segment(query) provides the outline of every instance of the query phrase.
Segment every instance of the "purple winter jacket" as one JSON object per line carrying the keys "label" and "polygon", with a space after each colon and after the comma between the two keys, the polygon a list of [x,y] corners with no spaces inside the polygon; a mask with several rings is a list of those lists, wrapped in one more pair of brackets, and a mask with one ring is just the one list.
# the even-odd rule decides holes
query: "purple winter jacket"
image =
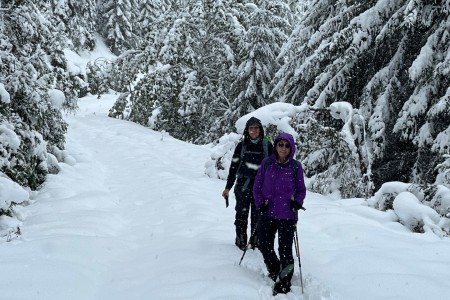
{"label": "purple winter jacket", "polygon": [[[272,155],[263,160],[256,176],[253,188],[253,193],[256,207],[259,208],[267,199],[268,203],[268,209],[265,215],[276,219],[298,219],[298,212],[294,212],[289,205],[292,197],[300,204],[302,204],[306,195],[306,189],[304,181],[303,169],[301,164],[298,160],[298,169],[295,184],[294,181],[292,162],[296,149],[293,137],[287,133],[282,133],[274,140],[274,147],[281,139],[289,141],[291,148],[290,154],[287,162],[283,164],[276,163],[276,148]],[[269,158],[272,162],[265,169],[265,163]]]}

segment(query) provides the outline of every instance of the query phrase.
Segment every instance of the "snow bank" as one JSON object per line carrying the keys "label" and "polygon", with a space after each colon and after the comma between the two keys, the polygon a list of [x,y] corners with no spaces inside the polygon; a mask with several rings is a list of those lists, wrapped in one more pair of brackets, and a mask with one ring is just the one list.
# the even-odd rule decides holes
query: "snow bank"
{"label": "snow bank", "polygon": [[29,199],[29,193],[22,187],[8,178],[3,176],[2,177],[3,173],[0,173],[0,209],[8,208],[12,203],[21,203]]}
{"label": "snow bank", "polygon": [[0,210],[2,210],[2,214],[0,216],[0,237],[6,237],[6,240],[10,240],[14,231],[16,235],[20,235],[20,231],[19,226],[22,223],[14,216],[10,216],[10,208],[13,203],[19,204],[29,200],[30,196],[28,192],[22,187],[8,178],[2,173],[0,171]]}
{"label": "snow bank", "polygon": [[407,227],[412,231],[421,231],[422,227],[424,232],[430,232],[435,234],[440,237],[442,237],[443,233],[440,227],[437,225],[440,221],[440,217],[436,211],[429,207],[422,204],[416,196],[410,192],[402,192],[396,196],[393,203],[393,207],[395,212],[399,218],[400,222]]}

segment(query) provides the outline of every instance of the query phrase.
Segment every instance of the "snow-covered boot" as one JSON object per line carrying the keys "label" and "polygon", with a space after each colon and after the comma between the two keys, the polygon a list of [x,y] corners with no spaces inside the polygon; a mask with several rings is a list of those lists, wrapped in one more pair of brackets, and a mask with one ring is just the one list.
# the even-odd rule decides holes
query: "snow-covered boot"
{"label": "snow-covered boot", "polygon": [[270,273],[269,271],[268,277],[273,281],[276,282],[276,281],[278,277],[278,272],[274,272]]}
{"label": "snow-covered boot", "polygon": [[290,290],[291,285],[290,283],[281,281],[279,281],[275,283],[273,289],[273,294],[274,296],[278,294],[287,294],[291,289]]}

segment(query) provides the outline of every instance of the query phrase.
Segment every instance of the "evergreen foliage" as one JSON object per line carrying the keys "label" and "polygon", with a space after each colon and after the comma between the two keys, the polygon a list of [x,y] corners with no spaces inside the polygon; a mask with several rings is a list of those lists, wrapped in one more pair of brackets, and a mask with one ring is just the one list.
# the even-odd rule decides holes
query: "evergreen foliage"
{"label": "evergreen foliage", "polygon": [[[148,119],[151,115],[160,117],[152,119],[153,128],[167,131],[177,138],[198,143],[206,143],[217,139],[225,133],[233,130],[234,122],[243,114],[270,103],[271,80],[278,66],[277,58],[281,47],[291,29],[288,19],[292,19],[288,5],[282,1],[259,1],[254,4],[244,4],[239,1],[188,1],[181,5],[177,1],[170,2],[170,7],[160,7],[161,17],[152,16],[152,30],[147,33],[145,41],[137,51],[128,52],[121,56],[113,66],[112,85],[122,92],[124,87],[137,79],[137,74],[143,74],[144,81],[162,82],[156,77],[168,75],[160,67],[169,65],[179,69],[170,74],[174,92],[178,93],[166,101],[160,96],[159,87],[153,88],[150,96],[148,88],[144,92],[136,91],[149,83],[137,83],[132,96],[130,119],[148,125]],[[178,132],[180,124],[184,124],[183,130]],[[159,71],[160,75],[148,74]],[[172,120],[163,116],[173,116]],[[174,79],[174,75],[181,76]],[[141,99],[145,96],[150,99]]]}
{"label": "evergreen foliage", "polygon": [[[157,130],[166,131],[176,138],[199,144],[214,142],[233,131],[237,120],[246,114],[277,101],[309,106],[308,110],[297,115],[291,122],[300,134],[298,155],[303,162],[307,176],[313,178],[313,190],[325,193],[337,188],[344,197],[368,196],[388,181],[402,181],[425,186],[442,185],[450,187],[450,58],[449,49],[450,0],[367,0],[315,0],[293,1],[256,0],[251,2],[236,0],[149,0],[94,1],[90,0],[0,1],[0,132],[11,142],[0,144],[0,171],[26,187],[37,188],[45,179],[45,174],[56,169],[50,163],[64,147],[67,125],[62,118],[61,109],[75,110],[77,98],[89,92],[100,95],[111,89],[123,93],[110,112],[110,116],[130,120]],[[93,50],[97,31],[118,58],[113,62],[102,58],[89,63],[85,75],[72,72],[67,64],[65,51]],[[61,91],[65,97],[62,106],[54,103],[51,91]],[[344,107],[347,118],[339,117],[336,110]]]}
{"label": "evergreen foliage", "polygon": [[97,8],[95,0],[53,0],[49,1],[41,1],[41,9],[45,12],[47,16],[56,27],[64,33],[52,34],[55,38],[68,37],[67,42],[73,44],[74,48],[82,50],[84,49],[93,50],[95,43],[94,33],[96,29]]}
{"label": "evergreen foliage", "polygon": [[94,45],[94,33],[96,9],[92,0],[80,1],[8,1],[0,2],[0,162],[0,173],[23,186],[34,190],[44,182],[47,174],[58,172],[57,160],[64,148],[67,125],[62,116],[61,110],[75,110],[77,98],[87,93],[88,86],[82,75],[69,73],[65,56],[64,49],[92,49]]}
{"label": "evergreen foliage", "polygon": [[235,79],[231,87],[232,102],[231,107],[232,119],[237,120],[238,117],[248,113],[272,102],[269,96],[272,89],[271,81],[274,76],[275,72],[279,67],[277,59],[281,47],[286,40],[290,29],[290,25],[285,17],[289,8],[281,1],[258,1],[262,3],[255,7],[248,5],[248,16],[244,23],[245,31],[243,35],[242,44],[239,54],[239,59],[240,63],[235,73]]}
{"label": "evergreen foliage", "polygon": [[[114,67],[114,83],[123,88],[123,82],[133,82],[136,78],[136,74],[142,74],[132,92],[130,119],[158,130],[164,130],[181,139],[194,142],[208,142],[213,138],[219,138],[231,124],[223,118],[225,110],[229,109],[227,92],[232,78],[229,70],[234,64],[234,45],[236,38],[228,33],[234,30],[236,18],[227,11],[227,2],[207,1],[204,6],[200,1],[194,2],[191,7],[181,6],[173,2],[171,8],[161,8],[162,17],[154,18],[153,30],[146,35],[145,42],[138,51],[127,53],[119,58]],[[153,117],[150,125],[148,118]]]}
{"label": "evergreen foliage", "polygon": [[137,4],[134,0],[123,0],[119,1],[111,0],[101,0],[99,4],[99,14],[100,20],[98,26],[100,32],[106,39],[106,43],[114,54],[118,55],[122,53],[123,51],[135,48],[137,46],[138,40],[133,30],[133,20],[136,20]]}
{"label": "evergreen foliage", "polygon": [[[111,76],[112,62],[107,59],[103,57],[100,57],[93,61],[89,61],[86,66],[87,82],[89,86],[89,91],[93,94],[98,95],[99,98],[103,94],[108,92],[113,85],[111,82]],[[127,86],[125,83],[121,86]]]}
{"label": "evergreen foliage", "polygon": [[[283,47],[281,54],[286,60],[275,76],[276,85],[272,92],[272,96],[294,104],[307,103],[317,108],[326,108],[336,101],[347,101],[360,111],[367,133],[360,146],[366,148],[373,160],[370,166],[373,175],[372,180],[376,190],[383,182],[396,180],[424,184],[438,180],[448,185],[448,170],[445,162],[449,153],[444,146],[448,136],[448,118],[436,117],[448,114],[447,100],[449,83],[447,74],[448,70],[448,47],[449,1],[336,1],[313,1],[310,7]],[[351,183],[351,177],[346,177],[346,182]]]}
{"label": "evergreen foliage", "polygon": [[190,89],[196,94],[195,98],[198,99],[195,104],[191,101],[188,106],[189,110],[195,109],[197,113],[198,127],[197,129],[200,134],[193,142],[200,143],[206,143],[219,138],[224,134],[233,130],[234,122],[229,119],[228,114],[230,107],[230,97],[229,93],[236,61],[236,53],[240,39],[241,26],[237,19],[236,15],[231,12],[232,1],[213,1],[209,0],[204,2],[203,15],[203,20],[205,31],[199,53],[199,62],[196,75],[198,89]]}

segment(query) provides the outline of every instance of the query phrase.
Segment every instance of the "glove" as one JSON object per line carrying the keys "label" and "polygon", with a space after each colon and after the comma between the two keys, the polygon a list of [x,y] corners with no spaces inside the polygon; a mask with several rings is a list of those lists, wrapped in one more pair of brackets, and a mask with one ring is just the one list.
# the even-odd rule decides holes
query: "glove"
{"label": "glove", "polygon": [[268,208],[268,200],[265,200],[263,204],[261,205],[259,209],[260,213],[264,213],[267,212]]}
{"label": "glove", "polygon": [[301,209],[304,209],[302,205],[303,204],[301,204],[294,200],[291,200],[290,203],[290,207],[294,213],[295,212],[296,212]]}

